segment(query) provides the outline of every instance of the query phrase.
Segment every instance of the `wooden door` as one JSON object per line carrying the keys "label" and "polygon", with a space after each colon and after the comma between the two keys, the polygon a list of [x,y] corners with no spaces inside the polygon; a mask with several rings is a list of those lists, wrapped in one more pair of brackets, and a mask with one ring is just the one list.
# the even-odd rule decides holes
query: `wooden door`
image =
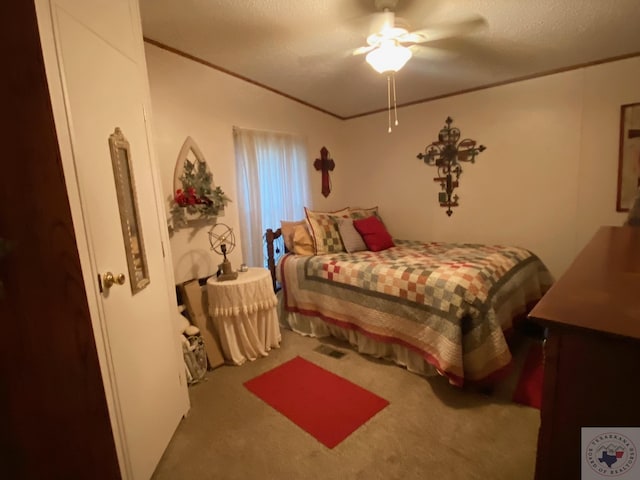
{"label": "wooden door", "polygon": [[11,73],[0,77],[0,116],[3,134],[3,159],[0,180],[0,238],[11,242],[10,250],[0,257],[0,321],[3,333],[0,339],[0,460],[3,479],[83,478],[114,480],[120,478],[120,470],[102,378],[69,202],[69,194],[66,188],[43,61],[34,3],[21,0],[4,0],[0,5],[0,18],[11,19],[0,31],[0,48],[2,58],[10,59]]}

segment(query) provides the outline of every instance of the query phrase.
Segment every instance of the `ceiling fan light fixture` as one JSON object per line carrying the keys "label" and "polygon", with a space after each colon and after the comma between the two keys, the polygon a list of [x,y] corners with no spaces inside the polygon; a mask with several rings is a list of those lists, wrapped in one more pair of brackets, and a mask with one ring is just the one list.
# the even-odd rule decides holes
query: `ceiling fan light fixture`
{"label": "ceiling fan light fixture", "polygon": [[391,27],[385,27],[379,31],[375,33],[371,34],[367,37],[367,41],[368,45],[373,46],[378,46],[387,41],[394,40],[402,37],[408,35],[408,31],[406,28],[390,26]]}
{"label": "ceiling fan light fixture", "polygon": [[367,63],[375,70],[380,73],[398,72],[408,61],[412,57],[412,53],[409,48],[399,45],[393,41],[383,42],[383,43],[377,48],[368,53],[366,57]]}

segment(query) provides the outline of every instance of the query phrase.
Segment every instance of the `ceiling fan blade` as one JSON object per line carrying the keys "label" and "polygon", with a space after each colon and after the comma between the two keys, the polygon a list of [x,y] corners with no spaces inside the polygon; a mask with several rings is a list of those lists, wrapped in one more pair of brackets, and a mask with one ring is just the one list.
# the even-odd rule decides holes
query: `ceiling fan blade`
{"label": "ceiling fan blade", "polygon": [[402,35],[397,38],[398,42],[403,43],[419,44],[424,43],[430,40],[423,34],[418,31],[415,32],[410,32],[406,34]]}
{"label": "ceiling fan blade", "polygon": [[352,53],[353,57],[354,56],[365,54],[376,48],[375,46],[361,46],[363,47],[356,48]]}
{"label": "ceiling fan blade", "polygon": [[414,35],[425,38],[425,41],[413,43],[422,43],[458,36],[467,35],[476,32],[489,25],[485,18],[479,15],[475,15],[458,21],[447,23],[443,23],[431,26],[427,26],[421,29],[409,33],[408,35]]}
{"label": "ceiling fan blade", "polygon": [[[429,43],[428,46],[456,53],[461,58],[471,59],[477,63],[483,64],[492,70],[497,71],[504,69],[510,70],[522,68],[531,62],[533,57],[527,45],[519,43],[515,43],[503,40],[497,42],[479,38],[454,37]],[[537,51],[538,55],[542,52]]]}
{"label": "ceiling fan blade", "polygon": [[430,45],[414,44],[409,47],[413,53],[414,58],[419,58],[427,59],[430,61],[446,61],[461,56],[458,52],[443,48]]}

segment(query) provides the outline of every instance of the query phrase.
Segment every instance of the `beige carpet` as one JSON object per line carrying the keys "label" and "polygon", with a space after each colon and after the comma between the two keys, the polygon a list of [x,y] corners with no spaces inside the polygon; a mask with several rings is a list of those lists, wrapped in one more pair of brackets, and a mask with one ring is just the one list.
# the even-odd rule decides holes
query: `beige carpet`
{"label": "beige carpet", "polygon": [[[533,480],[539,415],[539,410],[514,404],[497,394],[490,397],[452,387],[442,378],[424,379],[397,366],[359,355],[344,344],[304,337],[284,330],[282,346],[267,356],[239,367],[223,366],[207,373],[205,381],[189,387],[192,409],[179,426],[154,475],[154,480],[201,479],[237,480],[270,479],[340,479]],[[333,449],[329,449],[245,389],[244,382],[292,358],[297,354],[389,400],[389,405]],[[342,358],[336,359],[313,350],[323,342],[349,353]]]}

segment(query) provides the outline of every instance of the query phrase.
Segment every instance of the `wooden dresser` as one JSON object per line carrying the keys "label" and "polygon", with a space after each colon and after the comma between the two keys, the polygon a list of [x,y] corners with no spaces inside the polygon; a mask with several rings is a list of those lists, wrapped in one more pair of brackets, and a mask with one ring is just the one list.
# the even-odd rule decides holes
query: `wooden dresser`
{"label": "wooden dresser", "polygon": [[640,427],[640,227],[602,227],[577,257],[567,271],[554,285],[530,313],[530,318],[546,327],[545,356],[545,371],[535,480],[567,480],[580,479],[582,462],[581,427]]}

